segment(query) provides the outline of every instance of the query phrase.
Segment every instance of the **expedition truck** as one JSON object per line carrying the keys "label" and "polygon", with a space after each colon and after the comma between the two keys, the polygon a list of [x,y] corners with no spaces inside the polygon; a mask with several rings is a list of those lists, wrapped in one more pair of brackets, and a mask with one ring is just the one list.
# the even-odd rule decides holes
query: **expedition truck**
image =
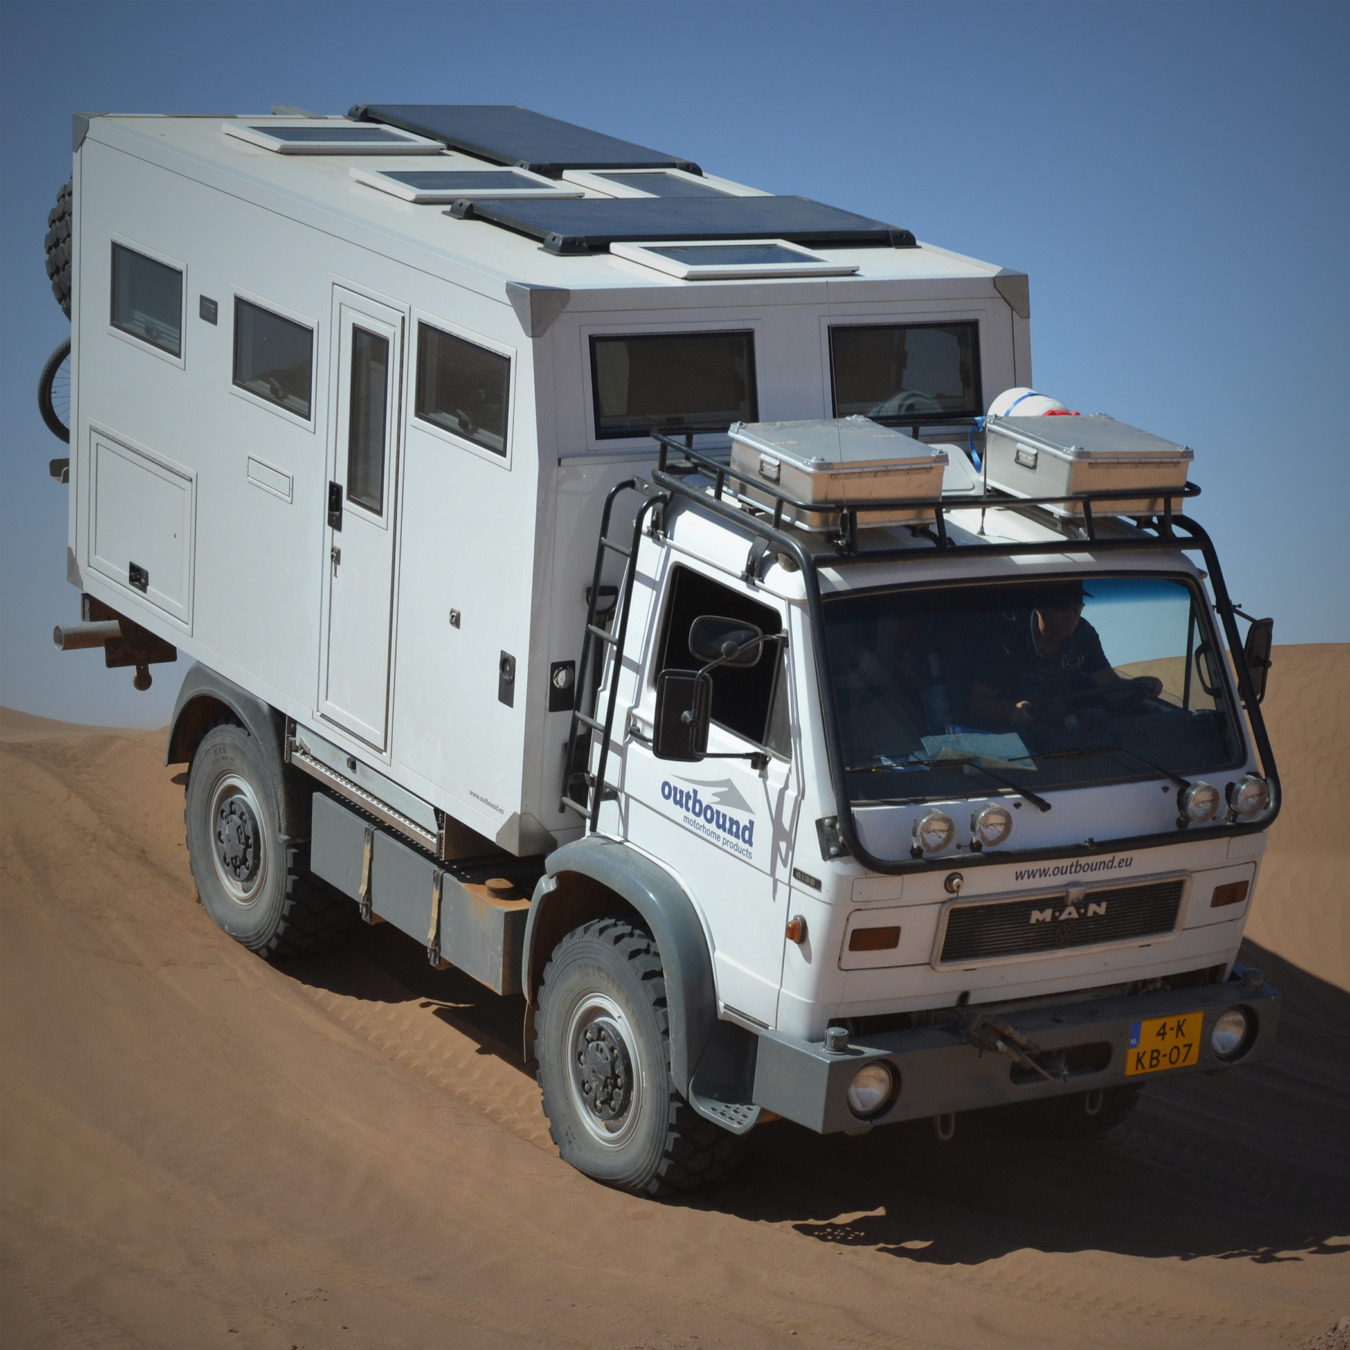
{"label": "expedition truck", "polygon": [[[354,920],[388,923],[501,995],[521,994],[544,1106],[562,1156],[592,1178],[650,1196],[692,1187],[725,1172],[747,1131],[776,1116],[825,1133],[930,1118],[946,1138],[960,1112],[999,1107],[1038,1127],[1086,1133],[1114,1124],[1155,1077],[1222,1070],[1272,1053],[1280,996],[1235,959],[1280,789],[1260,711],[1272,625],[1253,621],[1244,643],[1211,541],[1189,514],[1191,450],[1101,415],[1079,416],[1031,390],[1028,278],[915,240],[910,231],[798,196],[775,196],[703,171],[696,163],[514,107],[356,105],[347,116],[77,116],[73,177],[50,218],[50,271],[74,325],[44,384],[44,407],[70,444],[51,472],[69,487],[68,579],[82,591],[82,622],[57,629],[58,645],[96,647],[147,685],[154,663],[190,657],[170,729],[167,762],[188,764],[185,826],[199,899],[224,931],[268,960],[321,948]],[[68,422],[52,403],[68,369]]]}

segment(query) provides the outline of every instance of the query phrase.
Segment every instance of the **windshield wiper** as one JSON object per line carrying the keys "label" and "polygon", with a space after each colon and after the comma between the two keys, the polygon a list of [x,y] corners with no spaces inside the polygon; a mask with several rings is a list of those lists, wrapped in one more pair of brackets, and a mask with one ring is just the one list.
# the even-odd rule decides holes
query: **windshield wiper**
{"label": "windshield wiper", "polygon": [[892,760],[884,756],[878,756],[871,764],[846,767],[845,773],[878,772],[884,770],[901,770],[912,767],[935,767],[943,765],[959,766],[972,768],[1023,797],[1044,812],[1051,811],[1051,804],[1043,798],[1014,781],[996,773],[972,757],[965,758]]}
{"label": "windshield wiper", "polygon": [[1036,761],[1058,759],[1080,758],[1095,755],[1126,755],[1159,775],[1168,779],[1175,785],[1183,790],[1191,786],[1190,780],[1149,760],[1124,746],[1080,746],[1045,752],[1028,752],[1028,757]]}

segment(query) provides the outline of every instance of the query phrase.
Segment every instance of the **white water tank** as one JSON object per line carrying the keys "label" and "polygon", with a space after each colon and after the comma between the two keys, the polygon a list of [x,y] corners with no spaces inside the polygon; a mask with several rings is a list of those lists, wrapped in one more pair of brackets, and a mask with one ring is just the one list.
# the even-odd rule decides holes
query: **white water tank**
{"label": "white water tank", "polygon": [[1003,392],[995,398],[988,411],[991,416],[1009,416],[1028,417],[1044,415],[1075,415],[1061,402],[1027,387],[1014,387]]}

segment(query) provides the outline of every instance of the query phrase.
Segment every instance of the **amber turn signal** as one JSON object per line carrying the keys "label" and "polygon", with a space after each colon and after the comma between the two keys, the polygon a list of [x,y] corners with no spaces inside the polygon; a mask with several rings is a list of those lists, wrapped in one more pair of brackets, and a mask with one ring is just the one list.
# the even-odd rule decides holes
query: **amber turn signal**
{"label": "amber turn signal", "polygon": [[803,916],[795,915],[788,922],[786,926],[786,935],[787,939],[799,945],[803,944],[806,940],[807,934],[807,924]]}
{"label": "amber turn signal", "polygon": [[883,927],[856,927],[850,934],[849,951],[875,951],[892,949],[898,946],[901,930],[900,926],[885,926]]}
{"label": "amber turn signal", "polygon": [[1249,881],[1245,879],[1229,883],[1215,888],[1210,903],[1212,908],[1222,907],[1242,903],[1247,898],[1249,887]]}

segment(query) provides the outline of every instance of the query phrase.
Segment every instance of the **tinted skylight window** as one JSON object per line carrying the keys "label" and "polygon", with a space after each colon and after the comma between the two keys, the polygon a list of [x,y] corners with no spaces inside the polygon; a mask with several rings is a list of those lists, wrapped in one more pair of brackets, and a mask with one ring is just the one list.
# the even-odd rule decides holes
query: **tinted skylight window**
{"label": "tinted skylight window", "polygon": [[453,170],[399,171],[389,170],[384,176],[411,187],[427,189],[468,189],[529,188],[533,190],[550,190],[548,185],[521,173],[508,170]]}
{"label": "tinted skylight window", "polygon": [[449,203],[460,199],[505,198],[539,196],[581,197],[581,189],[563,185],[523,169],[474,168],[378,169],[353,166],[349,173],[358,181],[407,201]]}
{"label": "tinted skylight window", "polygon": [[286,143],[309,144],[348,142],[367,144],[405,144],[407,138],[387,128],[375,126],[356,127],[344,126],[320,126],[304,126],[256,127],[252,128]]}
{"label": "tinted skylight window", "polygon": [[441,153],[443,148],[438,142],[386,126],[348,123],[318,119],[301,124],[252,123],[233,121],[221,123],[225,134],[276,153],[289,154],[335,154]]}
{"label": "tinted skylight window", "polygon": [[788,263],[797,264],[812,260],[812,255],[775,243],[746,243],[676,245],[649,245],[647,251],[672,261],[699,266],[721,265],[744,266],[756,266]]}
{"label": "tinted skylight window", "polygon": [[694,177],[670,173],[637,173],[605,172],[595,177],[659,197],[697,197],[708,196],[717,197],[730,195]]}
{"label": "tinted skylight window", "polygon": [[684,280],[715,280],[740,278],[848,275],[858,270],[856,264],[837,262],[804,247],[777,238],[721,242],[667,241],[639,244],[615,242],[610,245],[611,253]]}

